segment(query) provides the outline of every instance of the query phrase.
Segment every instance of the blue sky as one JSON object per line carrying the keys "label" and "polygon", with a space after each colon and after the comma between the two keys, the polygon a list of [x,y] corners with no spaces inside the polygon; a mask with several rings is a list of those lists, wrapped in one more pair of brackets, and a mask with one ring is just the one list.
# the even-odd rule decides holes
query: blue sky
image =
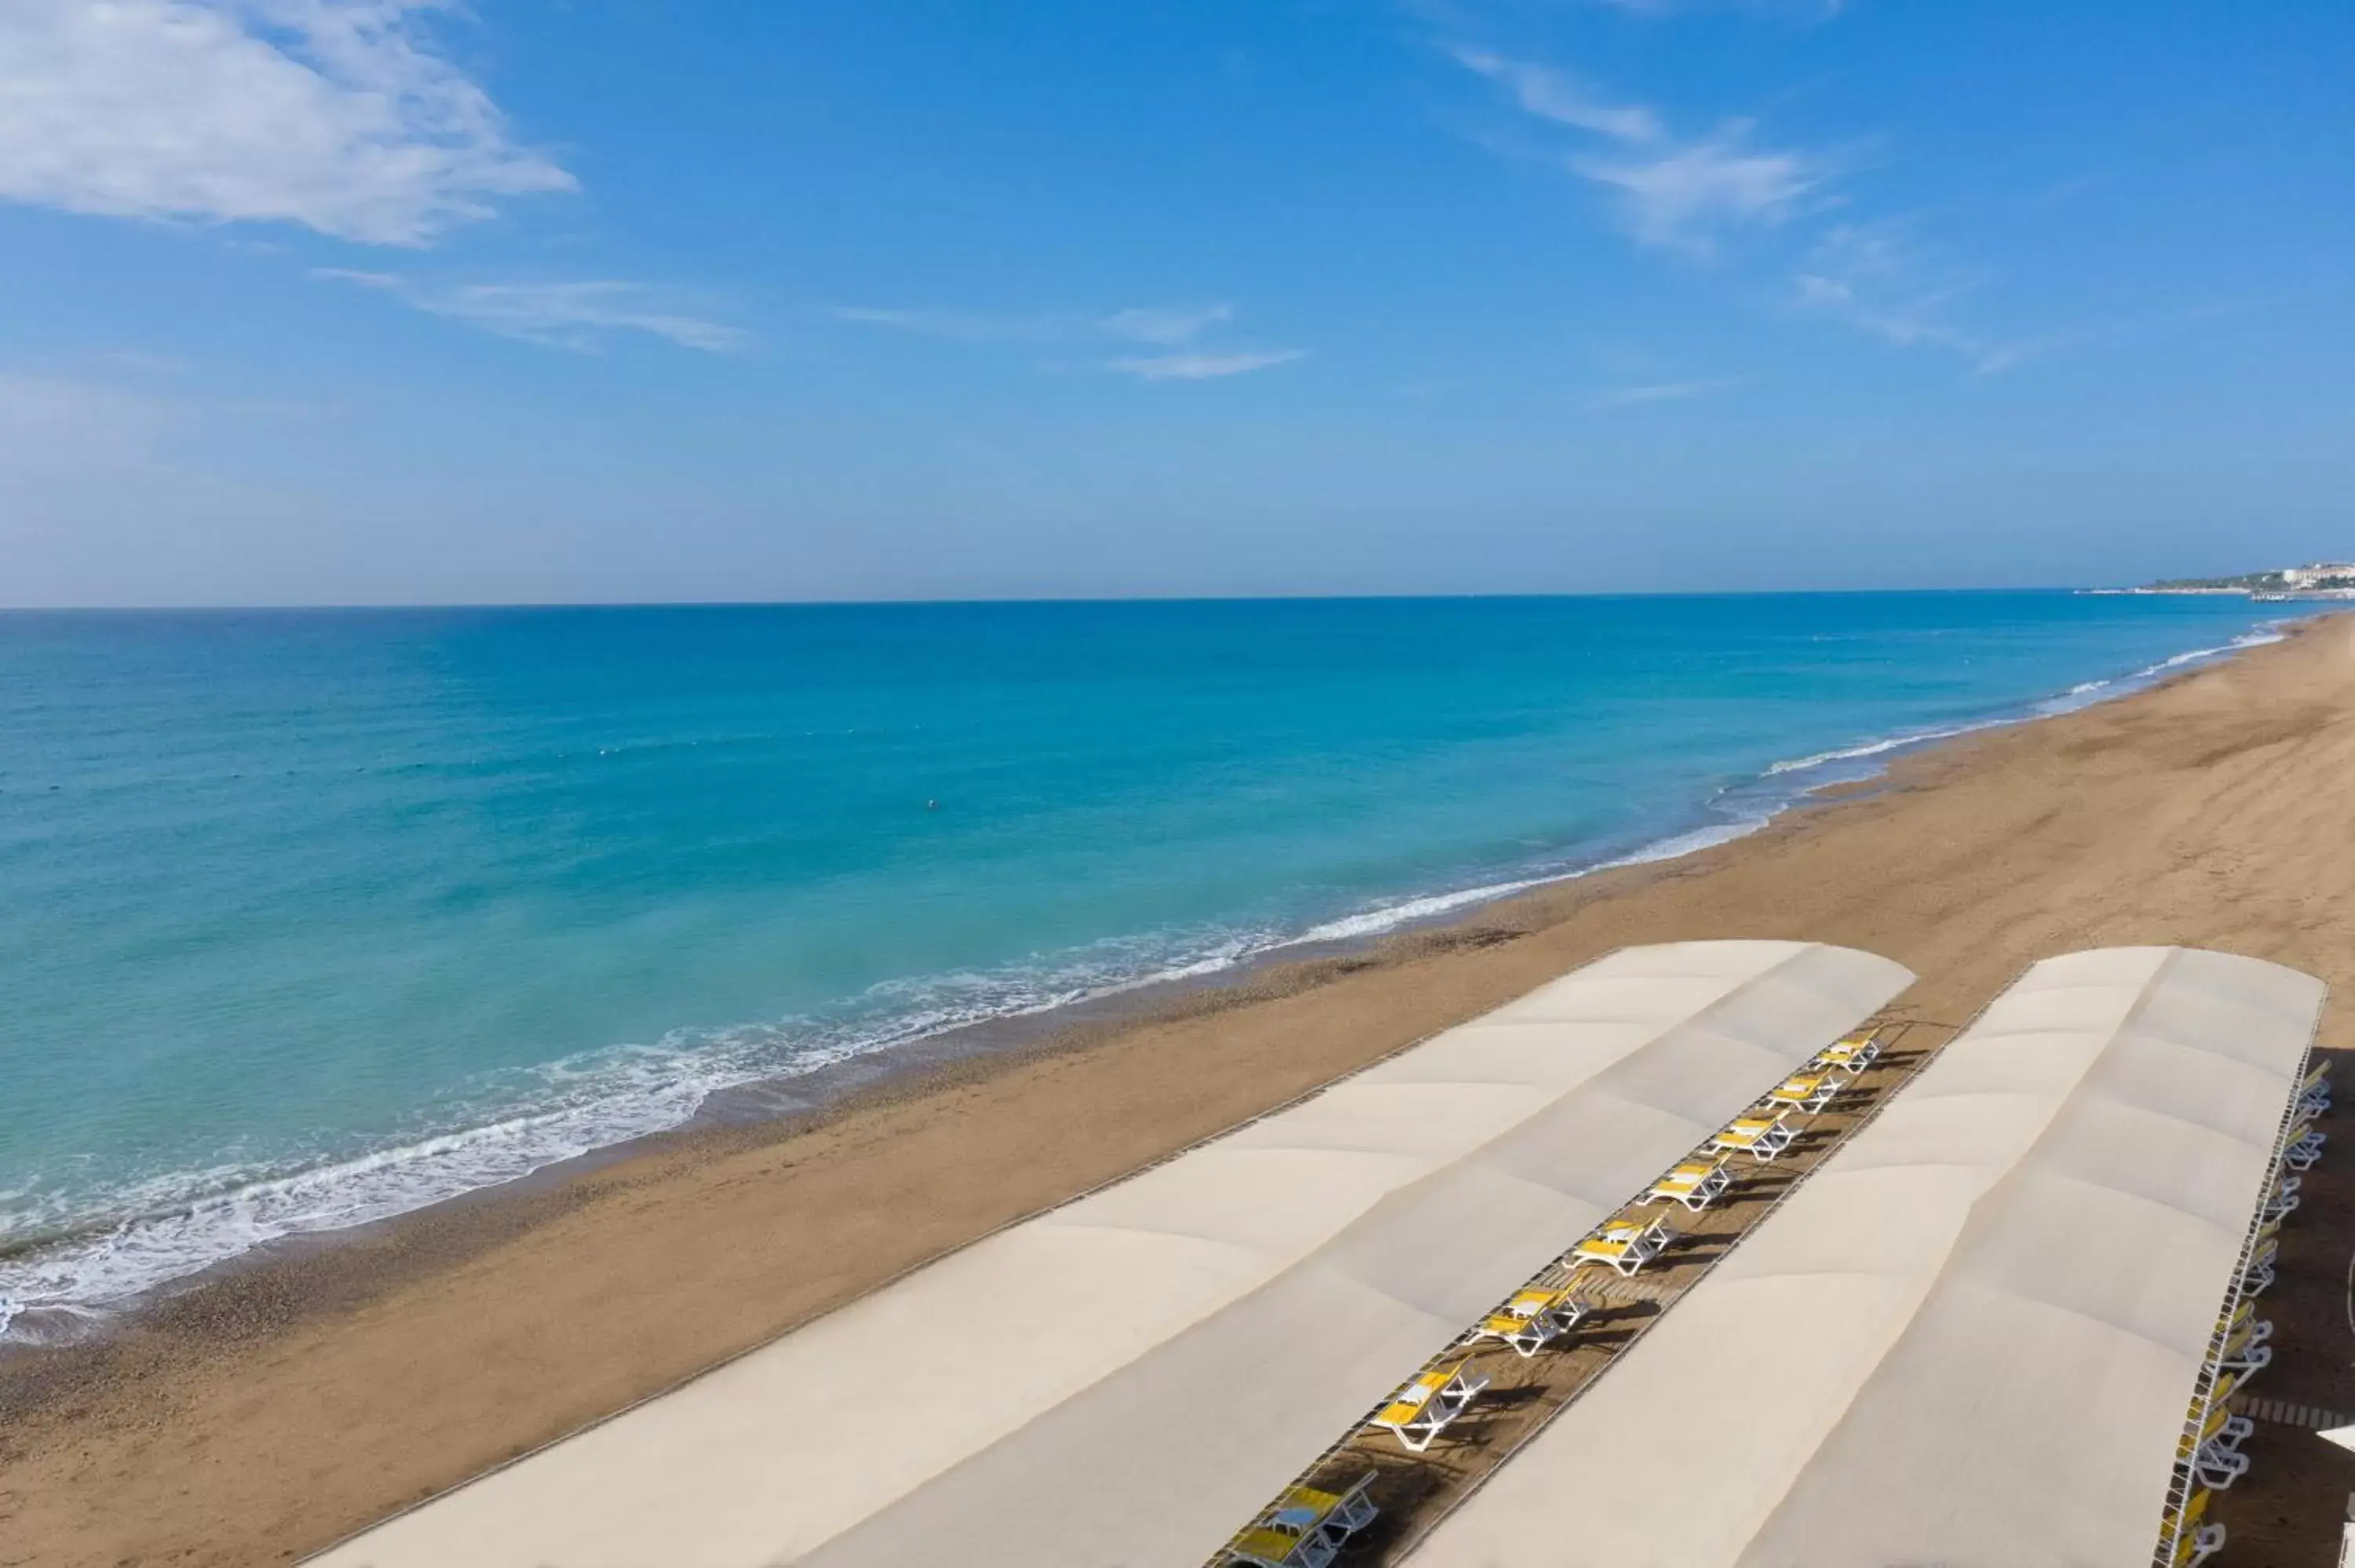
{"label": "blue sky", "polygon": [[2355,555],[2354,12],[2342,5],[1756,0],[1149,0],[987,6],[915,0],[14,0],[0,10],[0,604],[270,603],[1774,588],[2108,582]]}

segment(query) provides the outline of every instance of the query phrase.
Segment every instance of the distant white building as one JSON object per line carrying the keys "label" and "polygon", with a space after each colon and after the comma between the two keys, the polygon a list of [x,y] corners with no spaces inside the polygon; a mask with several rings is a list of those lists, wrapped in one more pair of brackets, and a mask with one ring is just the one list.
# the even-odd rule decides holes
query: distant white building
{"label": "distant white building", "polygon": [[2295,589],[2307,588],[2325,585],[2336,579],[2344,582],[2355,582],[2355,563],[2317,563],[2302,567],[2283,569],[2279,574],[2286,587]]}

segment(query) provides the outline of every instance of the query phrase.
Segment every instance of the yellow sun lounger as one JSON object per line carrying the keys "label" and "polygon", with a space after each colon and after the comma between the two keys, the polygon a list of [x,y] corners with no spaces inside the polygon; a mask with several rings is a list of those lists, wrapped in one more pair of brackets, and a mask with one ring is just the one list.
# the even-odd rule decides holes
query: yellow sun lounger
{"label": "yellow sun lounger", "polygon": [[2210,1494],[2205,1489],[2194,1489],[2181,1510],[2179,1526],[2177,1512],[2170,1509],[2163,1518],[2162,1531],[2179,1532],[2171,1568],[2195,1568],[2222,1548],[2226,1536],[2222,1525],[2203,1522]]}
{"label": "yellow sun lounger", "polygon": [[2247,1381],[2247,1373],[2229,1369],[2220,1369],[2214,1378],[2210,1398],[2211,1406],[2222,1406]]}
{"label": "yellow sun lounger", "polygon": [[1227,1547],[1225,1561],[1231,1564],[1245,1564],[1252,1568],[1326,1568],[1338,1553],[1338,1547],[1319,1535],[1298,1535],[1263,1526],[1256,1526],[1237,1536]]}
{"label": "yellow sun lounger", "polygon": [[1569,1257],[1574,1263],[1595,1263],[1608,1266],[1624,1276],[1633,1277],[1645,1265],[1664,1252],[1674,1235],[1662,1218],[1620,1216],[1605,1222],[1595,1233],[1574,1245]]}
{"label": "yellow sun lounger", "polygon": [[1876,1031],[1862,1031],[1845,1037],[1817,1054],[1811,1065],[1816,1068],[1846,1072],[1852,1075],[1859,1074],[1870,1066],[1882,1053]]}
{"label": "yellow sun lounger", "polygon": [[1377,1477],[1369,1470],[1345,1492],[1336,1493],[1303,1486],[1291,1488],[1227,1546],[1225,1561],[1231,1564],[1248,1564],[1254,1568],[1323,1568],[1356,1532],[1376,1519],[1378,1510],[1366,1494]]}
{"label": "yellow sun lounger", "polygon": [[1572,1287],[1531,1287],[1518,1291],[1496,1312],[1488,1316],[1467,1336],[1467,1344],[1486,1339],[1497,1339],[1525,1359],[1533,1356],[1540,1349],[1571,1330],[1592,1310],[1592,1304]]}
{"label": "yellow sun lounger", "polygon": [[2248,1319],[2237,1322],[2229,1333],[2219,1355],[2218,1365],[2222,1371],[2235,1374],[2238,1383],[2244,1383],[2250,1375],[2268,1365],[2273,1357],[2273,1348],[2263,1341],[2270,1336],[2273,1326],[2269,1320]]}
{"label": "yellow sun lounger", "polygon": [[1809,1114],[1820,1113],[1846,1085],[1840,1075],[1830,1070],[1796,1074],[1769,1092],[1766,1100],[1771,1105],[1785,1107]]}
{"label": "yellow sun lounger", "polygon": [[1732,1185],[1732,1178],[1726,1167],[1729,1155],[1720,1154],[1713,1159],[1697,1158],[1680,1163],[1657,1182],[1637,1202],[1640,1206],[1663,1202],[1675,1202],[1696,1213],[1705,1209]]}
{"label": "yellow sun lounger", "polygon": [[2317,1064],[2301,1083],[2298,1102],[2300,1111],[2308,1118],[2328,1112],[2331,1105],[2331,1092],[2328,1078],[2328,1064]]}
{"label": "yellow sun lounger", "polygon": [[1401,1390],[1366,1425],[1391,1431],[1410,1452],[1423,1453],[1441,1432],[1463,1413],[1476,1395],[1488,1385],[1488,1378],[1468,1372],[1469,1358],[1461,1358],[1424,1372]]}
{"label": "yellow sun lounger", "polygon": [[1770,1115],[1752,1114],[1738,1118],[1712,1138],[1710,1148],[1728,1154],[1748,1152],[1756,1163],[1770,1163],[1793,1144],[1797,1133],[1786,1124],[1786,1113],[1779,1111]]}
{"label": "yellow sun lounger", "polygon": [[2233,1415],[2222,1401],[2211,1402],[2206,1418],[2195,1433],[2188,1419],[2184,1436],[2179,1446],[2179,1458],[2189,1457],[2200,1448],[2211,1445],[2233,1447],[2254,1432],[2254,1423],[2249,1417]]}
{"label": "yellow sun lounger", "polygon": [[2278,1213],[2268,1217],[2261,1215],[2260,1222],[2253,1234],[2253,1239],[2259,1251],[2277,1247],[2277,1238],[2283,1224],[2284,1216]]}
{"label": "yellow sun lounger", "polygon": [[2285,1218],[2297,1208],[2301,1200],[2297,1191],[2300,1181],[2298,1176],[2280,1176],[2267,1194],[2262,1215],[2264,1220],[2270,1222]]}
{"label": "yellow sun lounger", "polygon": [[2328,1136],[2313,1128],[2310,1118],[2293,1128],[2291,1137],[2286,1140],[2281,1162],[2284,1167],[2292,1171],[2306,1171],[2318,1163],[2327,1145]]}
{"label": "yellow sun lounger", "polygon": [[2270,1336],[2273,1327],[2268,1321],[2254,1319],[2254,1299],[2244,1295],[2229,1317],[2219,1317],[2219,1330],[2228,1339],[2254,1326],[2254,1339],[2261,1341]]}
{"label": "yellow sun lounger", "polygon": [[2218,1490],[2225,1489],[2249,1471],[2250,1458],[2239,1451],[2239,1444],[2254,1432],[2254,1424],[2248,1417],[2232,1415],[2222,1402],[2214,1402],[2201,1428],[2197,1433],[2188,1430],[2179,1447],[2178,1461],[2190,1460],[2194,1479],[2202,1486]]}
{"label": "yellow sun lounger", "polygon": [[2276,1276],[2275,1266],[2278,1254],[2278,1242],[2269,1237],[2260,1240],[2252,1250],[2250,1260],[2243,1273],[2243,1288],[2247,1297],[2259,1296],[2275,1282]]}

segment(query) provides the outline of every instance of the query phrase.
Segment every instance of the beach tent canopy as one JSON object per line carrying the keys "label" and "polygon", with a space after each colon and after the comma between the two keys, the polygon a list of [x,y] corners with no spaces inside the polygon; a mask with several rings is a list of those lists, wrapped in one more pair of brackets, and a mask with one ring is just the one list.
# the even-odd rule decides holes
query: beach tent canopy
{"label": "beach tent canopy", "polygon": [[2052,959],[2030,969],[1575,1403],[1436,1528],[1412,1558],[1412,1568],[1537,1563],[1620,1568],[1881,1568],[1896,1563],[1992,1568],[2147,1563],[2153,1554],[2189,1404],[2262,1198],[2324,1000],[2319,980],[2265,962],[2181,948],[2119,948]]}
{"label": "beach tent canopy", "polygon": [[1159,1166],[986,1238],[694,1382],[376,1528],[323,1556],[337,1568],[760,1568],[957,1563],[1195,1568],[1324,1449],[1469,1325],[1765,1090],[1910,983],[1905,969],[1869,954],[1806,943],[1705,942],[1625,949]]}

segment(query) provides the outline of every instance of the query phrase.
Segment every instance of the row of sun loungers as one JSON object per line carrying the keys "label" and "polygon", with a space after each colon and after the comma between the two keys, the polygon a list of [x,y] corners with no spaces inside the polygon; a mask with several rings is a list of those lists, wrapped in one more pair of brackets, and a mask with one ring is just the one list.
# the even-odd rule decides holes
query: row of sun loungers
{"label": "row of sun loungers", "polygon": [[[1593,1265],[1631,1278],[1671,1246],[1678,1234],[1661,1216],[1635,1213],[1657,1203],[1676,1203],[1695,1213],[1705,1210],[1732,1187],[1734,1155],[1746,1153],[1755,1164],[1770,1163],[1789,1149],[1799,1134],[1790,1117],[1820,1113],[1881,1055],[1878,1033],[1865,1030],[1838,1041],[1769,1093],[1757,1110],[1738,1118],[1714,1136],[1708,1146],[1669,1170],[1630,1206],[1576,1244],[1563,1261],[1572,1269]],[[1488,1383],[1459,1355],[1424,1371],[1367,1421],[1369,1427],[1391,1431],[1410,1451],[1423,1453]],[[1521,1289],[1473,1329],[1460,1344],[1467,1350],[1494,1340],[1527,1359],[1560,1340],[1595,1309],[1578,1287],[1573,1275],[1568,1283],[1533,1285]]]}
{"label": "row of sun loungers", "polygon": [[2235,1304],[2221,1315],[2211,1356],[2212,1369],[2207,1395],[2192,1404],[2179,1452],[2181,1501],[2170,1504],[2162,1520],[2162,1542],[2171,1542],[2170,1568],[2196,1568],[2222,1549],[2227,1535],[2223,1525],[2205,1519],[2212,1494],[2228,1489],[2248,1473],[2252,1462],[2241,1446],[2255,1429],[2250,1418],[2231,1414],[2228,1401],[2273,1360],[2272,1322],[2254,1316],[2255,1298],[2275,1282],[2279,1228],[2299,1204],[2297,1172],[2312,1168],[2327,1140],[2311,1124],[2331,1107],[2327,1065],[2316,1065],[2303,1081],[2283,1144],[2279,1169],[2252,1234]]}
{"label": "row of sun loungers", "polygon": [[[1719,1130],[1707,1146],[1669,1170],[1630,1206],[1577,1243],[1563,1260],[1569,1275],[1522,1287],[1474,1327],[1453,1353],[1420,1373],[1368,1418],[1368,1427],[1391,1432],[1409,1452],[1423,1453],[1474,1402],[1491,1381],[1473,1367],[1474,1351],[1493,1343],[1529,1359],[1566,1337],[1597,1308],[1577,1283],[1576,1268],[1593,1265],[1631,1278],[1668,1248],[1678,1235],[1659,1214],[1640,1213],[1656,1204],[1677,1204],[1692,1213],[1703,1212],[1733,1187],[1735,1157],[1746,1154],[1753,1164],[1770,1164],[1788,1150],[1799,1136],[1791,1118],[1821,1113],[1882,1054],[1877,1033],[1868,1030],[1839,1040],[1769,1093],[1757,1108]],[[1342,1494],[1295,1486],[1229,1543],[1225,1561],[1252,1568],[1325,1568],[1378,1513],[1366,1492],[1374,1477],[1369,1473]]]}

